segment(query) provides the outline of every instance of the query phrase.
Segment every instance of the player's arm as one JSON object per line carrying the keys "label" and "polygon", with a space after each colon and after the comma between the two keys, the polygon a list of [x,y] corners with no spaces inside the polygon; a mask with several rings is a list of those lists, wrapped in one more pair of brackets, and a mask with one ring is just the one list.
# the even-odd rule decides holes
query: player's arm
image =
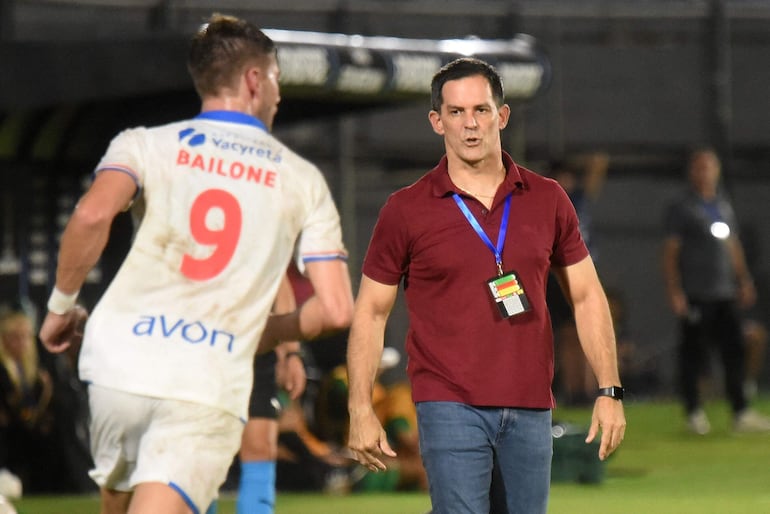
{"label": "player's arm", "polygon": [[348,328],[351,322],[353,313],[353,297],[348,266],[345,260],[339,259],[306,262],[306,273],[313,287],[314,293],[302,306],[300,310],[299,322],[300,332],[308,339],[312,339]]}
{"label": "player's arm", "polygon": [[372,396],[378,367],[384,346],[384,334],[387,321],[397,296],[397,285],[386,285],[371,279],[364,275],[355,304],[354,314],[349,337],[347,353],[347,362],[349,385],[348,407],[350,416],[350,431],[348,444],[359,462],[373,470],[385,470],[385,465],[381,459],[383,455],[396,456],[387,441],[387,437],[373,409]]}
{"label": "player's arm", "polygon": [[[574,265],[553,269],[565,293],[572,303],[580,342],[583,350],[598,382],[600,388],[621,385],[618,368],[616,342],[608,302],[592,260],[589,256]],[[608,397],[600,397],[596,400],[592,421],[587,440],[591,442],[601,428],[602,433],[599,456],[602,460],[609,456],[619,445],[623,439],[626,425],[622,402]]]}
{"label": "player's arm", "polygon": [[347,263],[341,259],[331,259],[306,263],[306,273],[313,287],[314,293],[299,308],[288,314],[276,314],[269,317],[257,352],[262,353],[273,349],[277,342],[299,340],[308,341],[346,329],[350,326],[353,309],[353,297]]}
{"label": "player's arm", "polygon": [[[296,300],[288,275],[284,274],[281,281],[273,304],[272,313],[277,315],[292,313],[297,309]],[[280,344],[276,349],[276,353],[282,356],[291,351],[299,351],[299,342],[295,340],[293,341],[286,341]]]}
{"label": "player's arm", "polygon": [[[304,391],[306,384],[307,376],[303,361],[300,354],[301,347],[300,342],[295,340],[283,342],[276,347],[277,362],[276,367],[276,378],[279,385],[287,391],[292,399],[297,399]],[[296,298],[289,279],[286,273],[281,282],[273,307],[273,312],[277,314],[291,313],[296,309]]]}
{"label": "player's arm", "polygon": [[136,192],[136,183],[132,177],[122,172],[103,171],[96,176],[90,188],[79,201],[66,226],[61,239],[56,272],[56,283],[49,306],[49,311],[41,327],[40,334],[41,341],[49,351],[60,352],[69,346],[70,341],[61,339],[74,320],[68,313],[74,306],[77,295],[88,273],[98,261],[107,243],[112,223],[116,215],[129,205]]}
{"label": "player's arm", "polygon": [[63,233],[61,240],[56,273],[56,285],[62,292],[72,293],[80,289],[88,273],[98,261],[108,241],[111,225],[116,215],[125,209],[130,203],[136,191],[136,184],[130,176],[124,173],[104,171],[96,176],[90,188],[77,204]]}

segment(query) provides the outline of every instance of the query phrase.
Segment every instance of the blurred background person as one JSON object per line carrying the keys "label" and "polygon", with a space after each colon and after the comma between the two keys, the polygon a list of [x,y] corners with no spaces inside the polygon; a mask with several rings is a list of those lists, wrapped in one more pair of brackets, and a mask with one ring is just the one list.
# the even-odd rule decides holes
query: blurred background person
{"label": "blurred background person", "polygon": [[0,469],[5,468],[20,478],[25,493],[50,492],[58,475],[51,472],[54,457],[53,448],[54,417],[51,402],[53,391],[51,375],[41,364],[38,353],[37,343],[32,318],[22,311],[10,309],[0,315],[0,427]]}
{"label": "blurred background person", "polygon": [[348,451],[332,441],[322,439],[311,429],[306,411],[301,402],[289,400],[282,408],[279,418],[279,432],[277,456],[276,489],[282,491],[324,492],[337,495],[350,493],[353,482],[362,475],[355,462],[351,459]]}
{"label": "blurred background person", "polygon": [[255,377],[249,405],[249,419],[245,426],[238,460],[240,471],[237,506],[237,514],[270,514],[274,512],[276,484],[276,462],[278,451],[279,423],[278,419],[282,411],[282,406],[278,397],[280,386],[288,395],[289,401],[298,399],[304,390],[306,379],[304,364],[300,353],[299,342],[287,342],[280,345],[272,352],[256,356],[254,367]]}
{"label": "blurred background person", "polygon": [[[249,418],[244,427],[240,449],[228,473],[228,480],[232,477],[238,481],[236,510],[237,514],[272,514],[274,510],[276,490],[276,462],[278,451],[279,416],[283,407],[279,399],[279,388],[288,393],[290,400],[298,399],[304,391],[307,379],[299,341],[289,341],[279,344],[273,351],[256,355],[253,364],[254,375],[248,410]],[[297,306],[289,277],[284,277],[280,285],[273,308],[273,314],[291,313]],[[218,501],[213,501],[206,514],[215,514],[218,510]]]}
{"label": "blurred background person", "polygon": [[738,223],[730,201],[720,187],[721,163],[715,151],[709,148],[698,148],[690,154],[687,170],[688,189],[669,206],[665,215],[665,238],[663,244],[663,272],[669,303],[680,324],[679,363],[679,377],[683,404],[687,418],[687,427],[691,432],[702,435],[710,431],[711,425],[703,409],[699,381],[710,359],[709,343],[716,344],[723,368],[726,394],[733,412],[733,429],[738,432],[770,431],[770,420],[749,408],[744,389],[745,369],[745,347],[741,309],[751,307],[756,299],[756,292],[738,233]]}
{"label": "blurred background person", "polygon": [[[373,408],[379,421],[385,430],[391,448],[396,452],[397,457],[387,458],[388,469],[377,473],[365,473],[361,476],[356,476],[354,483],[350,483],[351,490],[359,492],[391,491],[396,490],[428,490],[427,477],[419,451],[419,440],[416,409],[412,400],[411,388],[406,380],[399,380],[389,384],[383,383],[381,379],[383,373],[397,366],[401,359],[401,355],[398,350],[392,347],[384,347],[379,363],[372,393]],[[324,376],[317,404],[318,432],[336,445],[346,446],[350,421],[347,408],[349,391],[348,372],[346,364],[341,364]]]}

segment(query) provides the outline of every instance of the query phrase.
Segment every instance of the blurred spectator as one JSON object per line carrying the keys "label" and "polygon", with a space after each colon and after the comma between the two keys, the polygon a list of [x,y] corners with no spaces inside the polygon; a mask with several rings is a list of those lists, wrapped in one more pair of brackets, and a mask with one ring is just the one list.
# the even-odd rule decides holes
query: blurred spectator
{"label": "blurred spectator", "polygon": [[598,254],[595,244],[595,235],[592,229],[591,204],[597,200],[604,186],[609,165],[609,156],[601,151],[576,158],[574,162],[570,161],[555,160],[550,163],[548,175],[557,181],[567,193],[578,215],[581,234],[594,260],[597,260]]}
{"label": "blurred spectator", "polygon": [[[598,386],[580,345],[572,309],[565,297],[554,275],[550,274],[547,286],[547,303],[553,327],[557,361],[556,371],[557,393],[566,404],[581,405],[593,404],[596,390]],[[594,260],[598,260],[598,253],[592,228],[591,205],[598,197],[604,185],[610,159],[605,153],[593,153],[571,162],[563,161],[551,161],[548,175],[559,183],[569,196],[578,216],[580,232]]]}
{"label": "blurred spectator", "polygon": [[309,427],[304,410],[300,402],[288,399],[279,417],[278,453],[277,458],[276,489],[280,491],[322,491],[335,494],[344,494],[350,492],[352,486],[367,470],[351,459],[348,450],[339,444],[319,438]]}
{"label": "blurred spectator", "polygon": [[25,493],[48,492],[57,475],[50,472],[52,463],[56,463],[52,450],[53,417],[51,402],[53,389],[51,376],[40,364],[34,326],[30,317],[21,310],[11,310],[0,315],[0,426],[0,469],[6,468],[20,478]]}
{"label": "blurred spectator", "polygon": [[[419,451],[416,413],[409,384],[405,382],[397,382],[387,386],[377,379],[373,389],[373,407],[378,418],[385,430],[391,447],[396,451],[397,457],[388,460],[388,470],[376,473],[367,473],[357,481],[353,487],[355,491],[428,490],[427,478]],[[349,426],[349,420],[347,407],[348,393],[347,367],[341,364],[333,370],[323,379],[317,408],[318,430],[325,437],[339,445],[346,445]],[[382,353],[377,376],[400,363],[400,353],[395,348],[386,347]]]}
{"label": "blurred spectator", "polygon": [[687,168],[688,188],[667,210],[665,220],[665,239],[663,245],[663,271],[670,307],[680,322],[679,374],[682,397],[689,431],[703,435],[710,431],[710,423],[702,407],[699,382],[709,361],[709,342],[717,345],[723,366],[726,393],[733,412],[733,429],[739,432],[770,431],[770,420],[749,408],[744,388],[745,372],[745,344],[740,309],[752,306],[756,298],[754,283],[747,265],[742,244],[738,236],[738,224],[731,203],[720,187],[721,164],[713,149],[696,149],[690,156]]}
{"label": "blurred spectator", "polygon": [[375,409],[380,411],[380,419],[387,434],[391,446],[397,453],[396,465],[399,473],[399,480],[396,486],[397,490],[415,490],[428,491],[427,477],[419,451],[419,436],[417,426],[416,412],[412,399],[410,386],[405,380],[387,386],[381,407],[375,403]]}

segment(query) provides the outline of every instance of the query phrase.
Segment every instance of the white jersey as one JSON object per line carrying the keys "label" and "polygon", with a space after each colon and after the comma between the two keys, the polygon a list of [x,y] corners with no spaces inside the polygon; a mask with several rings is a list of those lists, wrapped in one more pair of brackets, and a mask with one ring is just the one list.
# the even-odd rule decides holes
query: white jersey
{"label": "white jersey", "polygon": [[235,112],[213,110],[190,120],[153,128],[137,128],[124,131],[114,138],[95,172],[126,172],[141,186],[133,208],[140,222],[128,255],[87,322],[79,364],[81,378],[90,383],[137,394],[208,404],[247,420],[247,405],[252,383],[252,362],[258,340],[268,317],[281,280],[295,250],[299,263],[314,259],[345,258],[339,216],[322,173],[270,135],[256,118]]}

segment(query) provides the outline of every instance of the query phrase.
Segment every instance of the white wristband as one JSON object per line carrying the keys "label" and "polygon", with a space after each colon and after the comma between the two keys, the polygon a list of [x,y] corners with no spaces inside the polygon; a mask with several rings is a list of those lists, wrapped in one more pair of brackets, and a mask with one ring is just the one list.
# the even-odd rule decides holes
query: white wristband
{"label": "white wristband", "polygon": [[64,293],[55,286],[48,301],[47,306],[48,311],[60,315],[64,314],[75,306],[79,291],[69,294]]}

